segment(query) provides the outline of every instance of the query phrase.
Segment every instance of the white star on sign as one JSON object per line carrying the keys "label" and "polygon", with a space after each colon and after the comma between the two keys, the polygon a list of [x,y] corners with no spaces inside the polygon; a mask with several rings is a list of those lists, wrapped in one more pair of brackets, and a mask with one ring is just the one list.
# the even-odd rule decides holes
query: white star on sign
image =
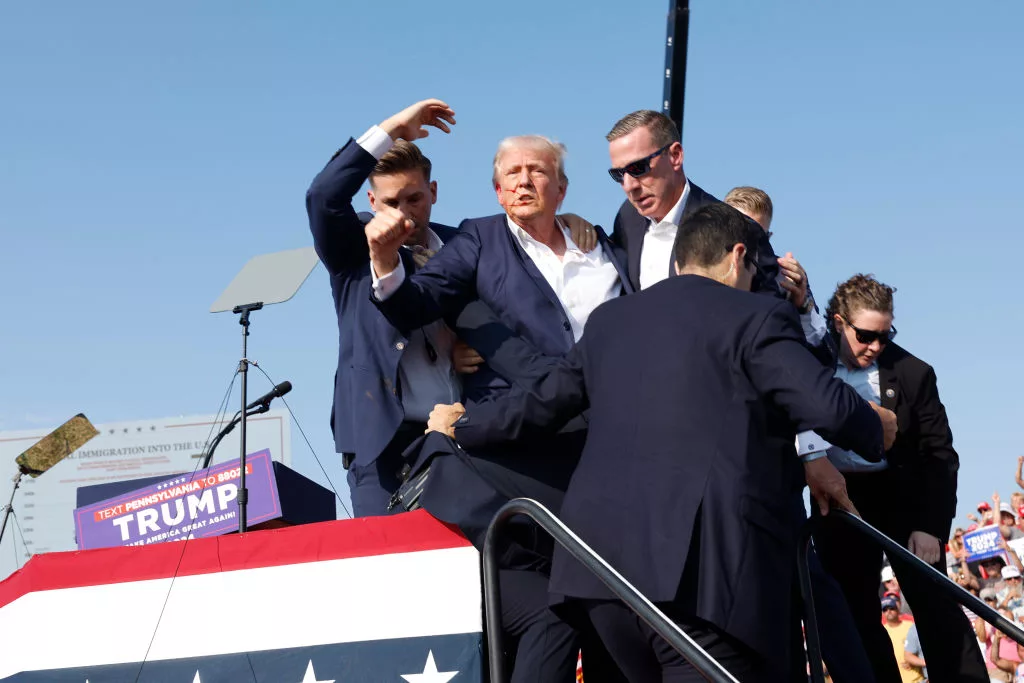
{"label": "white star on sign", "polygon": [[335,683],[333,679],[325,681],[318,681],[315,674],[312,662],[310,659],[303,679],[300,683]]}
{"label": "white star on sign", "polygon": [[460,671],[438,672],[433,656],[432,651],[428,651],[428,656],[422,673],[414,674],[401,675],[402,678],[409,683],[446,683],[459,673]]}
{"label": "white star on sign", "polygon": [[201,683],[201,680],[197,669],[193,681],[193,683]]}

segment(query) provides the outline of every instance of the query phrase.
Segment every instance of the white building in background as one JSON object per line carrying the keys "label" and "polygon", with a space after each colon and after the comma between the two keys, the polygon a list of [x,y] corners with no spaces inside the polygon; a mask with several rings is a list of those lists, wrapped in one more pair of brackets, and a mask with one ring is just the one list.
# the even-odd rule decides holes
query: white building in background
{"label": "white building in background", "polygon": [[[78,487],[135,479],[192,472],[200,466],[205,446],[220,429],[213,415],[96,424],[98,435],[38,478],[23,477],[13,503],[14,513],[0,543],[0,580],[23,565],[32,554],[76,550],[74,512],[75,507]],[[291,467],[290,423],[287,411],[273,411],[247,419],[247,453],[269,449],[273,459]],[[59,425],[41,429],[0,432],[0,506],[7,504],[17,469],[15,458]],[[212,463],[221,463],[239,458],[239,431],[237,427],[218,446]]]}

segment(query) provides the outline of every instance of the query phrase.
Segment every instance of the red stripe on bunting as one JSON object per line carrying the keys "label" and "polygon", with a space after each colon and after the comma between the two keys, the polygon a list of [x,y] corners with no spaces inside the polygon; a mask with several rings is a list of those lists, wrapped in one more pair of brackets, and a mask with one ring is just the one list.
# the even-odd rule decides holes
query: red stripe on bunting
{"label": "red stripe on bunting", "polygon": [[398,515],[334,521],[176,542],[168,542],[139,547],[124,547],[54,553],[33,556],[24,567],[0,583],[0,608],[30,592],[147,580],[321,561],[471,546],[456,528],[436,520],[423,510]]}

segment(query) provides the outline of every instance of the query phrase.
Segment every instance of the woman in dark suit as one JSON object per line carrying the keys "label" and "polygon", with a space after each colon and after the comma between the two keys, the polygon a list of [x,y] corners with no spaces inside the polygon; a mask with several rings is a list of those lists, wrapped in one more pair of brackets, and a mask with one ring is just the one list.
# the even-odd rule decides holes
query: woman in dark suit
{"label": "woman in dark suit", "polygon": [[[855,388],[862,397],[896,412],[899,430],[894,444],[881,463],[869,463],[851,453],[834,448],[829,451],[830,460],[845,474],[849,496],[865,520],[945,574],[941,539],[947,539],[955,512],[958,460],[944,407],[939,398],[934,369],[891,341],[897,333],[893,323],[893,289],[870,276],[859,274],[840,284],[829,302],[825,317],[839,353],[836,375]],[[880,683],[900,683],[900,661],[896,663],[892,643],[879,618],[879,586],[882,550],[846,527],[827,524],[814,540],[825,567],[841,585]],[[890,558],[906,601],[914,611],[932,683],[989,682],[986,669],[966,617],[956,604],[928,593],[929,587],[895,558]]]}

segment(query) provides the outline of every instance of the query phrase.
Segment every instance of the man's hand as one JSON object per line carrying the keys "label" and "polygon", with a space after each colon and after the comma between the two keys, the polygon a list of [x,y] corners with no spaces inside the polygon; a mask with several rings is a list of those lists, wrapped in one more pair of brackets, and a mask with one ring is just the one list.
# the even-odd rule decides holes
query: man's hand
{"label": "man's hand", "polygon": [[887,452],[891,448],[895,440],[898,430],[896,414],[890,410],[872,402],[868,403],[878,416],[881,422],[883,430],[883,442],[884,448]]}
{"label": "man's hand", "polygon": [[570,213],[568,214],[561,214],[558,216],[566,225],[569,229],[572,240],[582,252],[588,253],[594,249],[597,245],[597,233],[593,225],[581,217],[575,214]]}
{"label": "man's hand", "polygon": [[792,252],[787,252],[785,256],[777,259],[780,270],[780,276],[779,283],[780,287],[789,293],[791,302],[800,310],[806,302],[808,291],[808,283],[806,272],[799,262],[794,258]]}
{"label": "man's hand", "polygon": [[387,206],[382,204],[377,213],[366,225],[365,233],[370,253],[373,270],[377,277],[382,277],[390,273],[397,268],[399,260],[398,251],[415,228],[414,222],[403,214],[399,209]]}
{"label": "man's hand", "polygon": [[450,128],[446,123],[455,125],[454,111],[444,102],[438,99],[428,99],[416,103],[390,117],[380,124],[380,128],[384,130],[393,140],[402,139],[410,142],[429,136],[429,131],[425,130],[424,126],[434,127],[446,133],[450,133]]}
{"label": "man's hand", "polygon": [[822,457],[804,464],[806,480],[812,497],[817,502],[821,515],[827,515],[833,504],[837,507],[859,516],[859,513],[848,496],[845,483],[845,479],[826,457]]}
{"label": "man's hand", "polygon": [[913,531],[910,535],[908,542],[908,548],[912,553],[925,562],[932,565],[940,559],[941,545],[939,539],[923,531]]}
{"label": "man's hand", "polygon": [[452,351],[452,362],[455,372],[462,374],[471,374],[478,371],[478,367],[484,363],[484,359],[473,349],[464,342],[460,340],[456,339]]}
{"label": "man's hand", "polygon": [[453,438],[455,434],[454,424],[466,411],[464,406],[460,403],[453,404],[439,404],[435,405],[428,418],[427,428],[424,433],[428,433],[432,431],[436,431]]}

